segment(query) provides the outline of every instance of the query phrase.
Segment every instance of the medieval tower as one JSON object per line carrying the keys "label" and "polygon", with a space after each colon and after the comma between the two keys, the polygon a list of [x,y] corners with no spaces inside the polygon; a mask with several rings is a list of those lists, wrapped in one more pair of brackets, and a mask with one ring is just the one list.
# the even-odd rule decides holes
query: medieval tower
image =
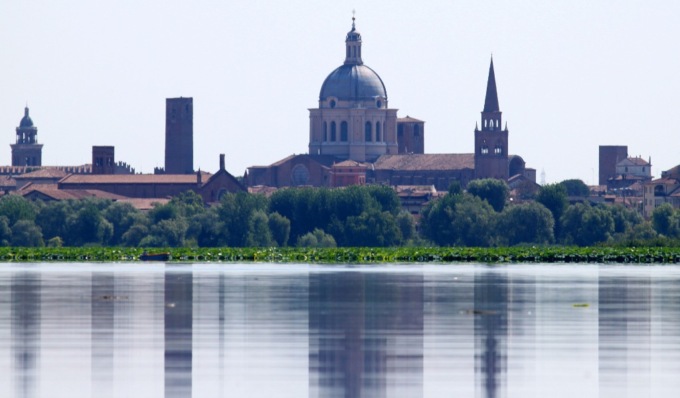
{"label": "medieval tower", "polygon": [[502,112],[500,111],[494,71],[493,58],[490,64],[484,108],[481,114],[481,128],[475,128],[475,151],[474,155],[475,163],[475,178],[495,178],[505,180],[509,179],[508,160],[508,132],[507,125],[502,129]]}
{"label": "medieval tower", "polygon": [[170,98],[166,99],[166,124],[165,147],[165,173],[170,174],[191,174],[194,172],[193,167],[193,98]]}
{"label": "medieval tower", "polygon": [[12,166],[41,166],[42,163],[41,158],[43,144],[38,144],[37,137],[37,127],[35,127],[32,120],[29,115],[29,108],[25,107],[25,116],[21,119],[19,127],[16,128],[16,144],[11,144],[12,158]]}

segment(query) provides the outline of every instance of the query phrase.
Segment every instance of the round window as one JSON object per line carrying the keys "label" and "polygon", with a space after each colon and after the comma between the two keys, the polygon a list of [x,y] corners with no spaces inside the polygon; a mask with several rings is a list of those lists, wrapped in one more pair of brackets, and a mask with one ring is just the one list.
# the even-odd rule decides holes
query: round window
{"label": "round window", "polygon": [[309,171],[306,166],[302,165],[303,164],[299,164],[294,166],[291,173],[292,183],[297,186],[304,185],[308,185],[309,181]]}

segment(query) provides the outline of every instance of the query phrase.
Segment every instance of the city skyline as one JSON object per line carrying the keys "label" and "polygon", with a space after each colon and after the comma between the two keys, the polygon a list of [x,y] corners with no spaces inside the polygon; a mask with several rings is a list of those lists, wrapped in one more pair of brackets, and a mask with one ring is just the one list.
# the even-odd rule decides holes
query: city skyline
{"label": "city skyline", "polygon": [[598,145],[627,145],[631,156],[651,157],[654,177],[679,163],[668,141],[672,136],[675,93],[680,90],[680,81],[674,72],[680,69],[680,58],[674,48],[680,5],[670,1],[590,3],[582,0],[538,5],[531,1],[432,2],[416,7],[404,1],[309,4],[298,0],[284,5],[269,1],[219,3],[200,1],[189,4],[173,1],[97,5],[75,0],[63,6],[42,1],[4,5],[0,20],[0,45],[5,53],[1,63],[0,127],[7,146],[0,150],[0,164],[10,164],[16,128],[27,103],[43,145],[43,165],[89,164],[93,145],[115,145],[117,158],[148,174],[163,164],[165,97],[194,97],[194,169],[216,170],[218,153],[226,153],[226,170],[240,176],[248,166],[267,165],[290,154],[307,152],[309,124],[308,108],[318,107],[319,88],[328,74],[343,62],[345,33],[351,28],[352,8],[356,9],[356,24],[364,39],[364,62],[383,77],[391,107],[399,109],[399,117],[411,116],[426,121],[425,153],[473,153],[474,128],[483,106],[489,58],[493,52],[500,104],[510,132],[510,154],[520,154],[539,176],[544,169],[547,183],[577,177],[589,184],[597,183]]}

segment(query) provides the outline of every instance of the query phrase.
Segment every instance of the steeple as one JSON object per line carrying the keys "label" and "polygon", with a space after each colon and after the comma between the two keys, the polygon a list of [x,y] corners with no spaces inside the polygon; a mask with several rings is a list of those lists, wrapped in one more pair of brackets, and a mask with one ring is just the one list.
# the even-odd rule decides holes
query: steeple
{"label": "steeple", "polygon": [[495,76],[493,61],[493,57],[492,56],[489,71],[485,101],[483,112],[500,112],[497,90]]}
{"label": "steeple", "polygon": [[355,18],[353,14],[352,21],[352,29],[347,33],[346,40],[346,58],[344,64],[347,65],[362,65],[363,63],[361,56],[361,34],[356,30],[355,23]]}

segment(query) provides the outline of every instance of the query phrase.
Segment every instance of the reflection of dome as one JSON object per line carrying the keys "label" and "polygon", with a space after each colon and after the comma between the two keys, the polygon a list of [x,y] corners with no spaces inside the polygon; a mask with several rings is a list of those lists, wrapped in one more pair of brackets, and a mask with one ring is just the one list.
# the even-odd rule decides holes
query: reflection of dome
{"label": "reflection of dome", "polygon": [[27,106],[25,109],[25,114],[23,118],[21,119],[20,123],[20,127],[23,128],[29,128],[34,126],[32,120],[29,115],[29,109]]}
{"label": "reflection of dome", "polygon": [[386,90],[383,82],[376,72],[367,66],[354,64],[345,64],[331,72],[324,82],[321,89],[320,96],[320,101],[330,97],[335,97],[341,100],[360,100],[365,99],[370,100],[376,97],[387,98]]}

